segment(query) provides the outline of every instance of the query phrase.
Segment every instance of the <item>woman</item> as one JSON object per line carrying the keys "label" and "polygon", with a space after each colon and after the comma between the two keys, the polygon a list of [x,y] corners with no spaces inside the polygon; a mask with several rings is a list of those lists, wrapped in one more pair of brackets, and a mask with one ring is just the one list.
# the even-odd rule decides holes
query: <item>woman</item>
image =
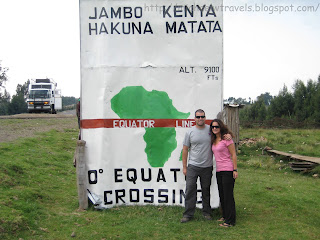
{"label": "woman", "polygon": [[216,162],[216,175],[223,217],[219,220],[225,222],[219,225],[223,227],[230,227],[235,225],[236,221],[236,214],[234,196],[233,192],[235,180],[238,176],[237,167],[237,159],[235,147],[233,140],[225,140],[221,139],[221,136],[230,133],[233,137],[232,133],[222,121],[218,119],[214,119],[211,123],[210,127],[211,133],[212,150],[214,154]]}

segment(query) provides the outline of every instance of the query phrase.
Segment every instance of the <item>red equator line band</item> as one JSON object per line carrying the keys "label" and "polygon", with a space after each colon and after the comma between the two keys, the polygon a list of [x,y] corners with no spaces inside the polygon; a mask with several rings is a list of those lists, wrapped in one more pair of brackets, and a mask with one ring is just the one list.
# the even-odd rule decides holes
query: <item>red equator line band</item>
{"label": "red equator line band", "polygon": [[[172,127],[176,128],[177,127],[181,127],[186,128],[191,127],[195,125],[195,120],[193,119],[84,119],[82,120],[81,121],[81,128],[84,129],[107,128],[153,128]],[[210,124],[212,120],[206,120],[206,124]]]}

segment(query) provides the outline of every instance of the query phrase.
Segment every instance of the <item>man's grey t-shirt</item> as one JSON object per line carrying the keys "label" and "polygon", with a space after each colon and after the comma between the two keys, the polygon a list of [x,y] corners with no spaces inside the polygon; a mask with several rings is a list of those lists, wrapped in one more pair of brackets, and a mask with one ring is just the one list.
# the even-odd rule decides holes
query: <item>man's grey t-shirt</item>
{"label": "man's grey t-shirt", "polygon": [[213,166],[213,156],[211,147],[211,143],[210,126],[205,124],[205,128],[201,129],[199,129],[195,126],[188,130],[185,136],[184,140],[183,145],[189,147],[189,159],[188,164],[202,168],[209,167]]}

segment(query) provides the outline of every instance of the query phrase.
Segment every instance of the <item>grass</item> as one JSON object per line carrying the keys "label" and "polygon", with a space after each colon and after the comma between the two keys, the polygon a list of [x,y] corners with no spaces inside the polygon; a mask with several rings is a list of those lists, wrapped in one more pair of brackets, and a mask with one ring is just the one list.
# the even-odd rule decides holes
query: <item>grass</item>
{"label": "grass", "polygon": [[[171,206],[142,206],[119,207],[101,211],[96,210],[91,207],[86,211],[79,211],[78,206],[75,169],[72,164],[73,156],[78,132],[75,128],[67,130],[51,130],[31,138],[18,139],[12,143],[0,143],[0,239],[70,239],[72,235],[76,239],[213,239],[317,239],[320,235],[320,207],[319,203],[320,195],[318,178],[293,172],[288,168],[286,163],[261,154],[261,149],[267,144],[271,144],[274,149],[280,150],[297,149],[301,145],[310,145],[320,141],[320,132],[316,130],[263,130],[241,129],[241,138],[250,137],[260,138],[262,136],[268,140],[249,146],[241,146],[239,157],[239,178],[236,182],[235,191],[237,214],[237,226],[227,229],[219,227],[216,221],[206,221],[202,218],[200,210],[196,210],[195,220],[185,224],[179,222],[184,208]],[[310,155],[320,156],[318,149],[304,148],[303,153]],[[218,209],[213,211],[215,220],[220,217]]]}
{"label": "grass", "polygon": [[320,129],[259,129],[241,129],[240,136],[242,138],[259,138],[263,137],[267,140],[259,142],[257,146],[260,151],[262,147],[269,146],[277,150],[286,152],[290,152],[302,155],[318,157],[320,156]]}

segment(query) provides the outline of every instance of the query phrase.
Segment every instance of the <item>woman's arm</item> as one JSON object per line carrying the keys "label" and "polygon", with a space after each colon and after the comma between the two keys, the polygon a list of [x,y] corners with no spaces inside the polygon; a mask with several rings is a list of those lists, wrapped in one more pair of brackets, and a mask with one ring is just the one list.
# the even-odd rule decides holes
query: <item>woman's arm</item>
{"label": "woman's arm", "polygon": [[234,144],[230,144],[228,147],[229,152],[230,152],[233,163],[233,170],[234,168],[233,175],[234,179],[236,179],[238,177],[237,166],[237,157],[235,148],[235,144],[233,143]]}

